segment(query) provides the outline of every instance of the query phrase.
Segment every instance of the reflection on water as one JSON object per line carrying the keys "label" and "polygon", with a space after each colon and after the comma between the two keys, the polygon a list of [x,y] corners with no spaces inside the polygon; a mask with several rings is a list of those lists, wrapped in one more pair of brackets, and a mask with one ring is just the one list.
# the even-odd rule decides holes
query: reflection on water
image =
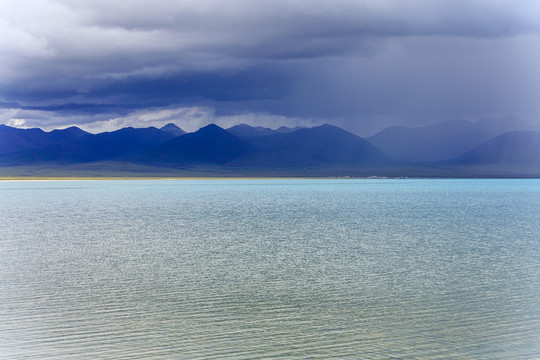
{"label": "reflection on water", "polygon": [[0,359],[154,358],[204,359],[333,358],[527,359],[540,357],[540,180],[245,180],[241,181],[115,181],[81,182],[2,182],[0,190]]}

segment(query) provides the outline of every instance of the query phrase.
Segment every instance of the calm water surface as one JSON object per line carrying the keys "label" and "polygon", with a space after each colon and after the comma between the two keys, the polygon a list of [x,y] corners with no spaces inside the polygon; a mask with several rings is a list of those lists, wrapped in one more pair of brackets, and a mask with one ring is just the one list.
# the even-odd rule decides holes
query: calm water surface
{"label": "calm water surface", "polygon": [[191,181],[112,181],[0,182],[0,359],[239,359],[300,358],[385,359],[389,358],[464,359],[540,359],[540,180],[197,180]]}

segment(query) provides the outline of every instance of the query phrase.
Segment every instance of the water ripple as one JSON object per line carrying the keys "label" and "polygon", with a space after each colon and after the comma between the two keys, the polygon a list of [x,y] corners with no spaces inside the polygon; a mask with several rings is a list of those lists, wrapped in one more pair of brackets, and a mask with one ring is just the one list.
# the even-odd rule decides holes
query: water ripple
{"label": "water ripple", "polygon": [[400,358],[437,359],[540,359],[540,182],[528,180],[454,181],[349,181],[254,180],[248,181],[180,182],[153,181],[32,184],[2,184],[0,244],[0,358],[11,359],[168,359],[260,359],[283,358],[326,359],[377,359]]}

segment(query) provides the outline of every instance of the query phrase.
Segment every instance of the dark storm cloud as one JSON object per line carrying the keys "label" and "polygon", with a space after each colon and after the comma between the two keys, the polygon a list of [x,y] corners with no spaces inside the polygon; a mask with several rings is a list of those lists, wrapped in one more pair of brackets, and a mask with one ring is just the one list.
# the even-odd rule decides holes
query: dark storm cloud
{"label": "dark storm cloud", "polygon": [[[288,90],[290,77],[297,75],[286,69],[279,70],[277,66],[258,66],[239,70],[232,71],[228,70],[186,73],[175,73],[156,78],[140,77],[135,76],[95,83],[88,81],[85,85],[92,89],[84,92],[84,97],[119,102],[125,107],[134,108],[142,106],[158,106],[173,103],[185,103],[202,99],[237,102],[258,99],[279,99],[286,95]],[[34,86],[27,87],[15,86],[5,89],[4,94],[13,98],[22,97],[27,100],[54,99],[68,98],[73,93],[62,84],[59,89],[55,89],[53,84],[47,88],[47,81],[43,81],[42,86]],[[75,111],[79,108],[82,112],[118,107],[119,103],[99,104],[88,104],[80,103],[54,104],[24,107],[30,109],[58,111]]]}
{"label": "dark storm cloud", "polygon": [[9,1],[0,3],[0,100],[5,108],[42,111],[53,114],[109,114],[116,116],[140,109],[179,106],[211,106],[221,113],[265,113],[298,118],[340,119],[345,122],[387,116],[399,119],[418,117],[471,116],[504,112],[520,112],[536,115],[540,110],[530,94],[540,90],[539,18],[540,5],[530,1],[425,1],[415,0],[393,1],[278,1],[266,2],[244,1],[131,1],[79,0]]}

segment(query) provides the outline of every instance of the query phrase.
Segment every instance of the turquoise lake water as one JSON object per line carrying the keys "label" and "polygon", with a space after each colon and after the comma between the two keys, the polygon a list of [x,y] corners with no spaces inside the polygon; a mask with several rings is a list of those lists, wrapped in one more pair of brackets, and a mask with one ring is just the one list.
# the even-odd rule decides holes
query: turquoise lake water
{"label": "turquoise lake water", "polygon": [[270,359],[274,358],[345,359],[529,359],[540,358],[540,180],[245,180],[0,182],[0,359]]}

